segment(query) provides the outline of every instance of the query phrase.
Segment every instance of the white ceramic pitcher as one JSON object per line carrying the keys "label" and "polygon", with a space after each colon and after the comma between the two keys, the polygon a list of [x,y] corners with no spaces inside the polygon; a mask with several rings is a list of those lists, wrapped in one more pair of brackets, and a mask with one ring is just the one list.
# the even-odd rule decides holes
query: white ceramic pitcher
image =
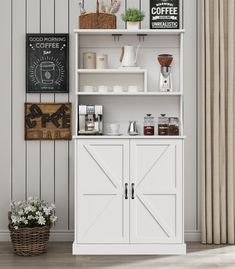
{"label": "white ceramic pitcher", "polygon": [[123,67],[135,67],[137,62],[138,52],[140,45],[136,48],[133,46],[127,45],[122,48],[122,52],[120,60],[122,68]]}

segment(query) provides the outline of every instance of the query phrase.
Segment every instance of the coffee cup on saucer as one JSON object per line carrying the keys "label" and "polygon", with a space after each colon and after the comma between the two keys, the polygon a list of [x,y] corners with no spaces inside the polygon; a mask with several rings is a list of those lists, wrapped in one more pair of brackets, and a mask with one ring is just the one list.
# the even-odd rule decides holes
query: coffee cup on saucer
{"label": "coffee cup on saucer", "polygon": [[92,92],[96,91],[96,87],[88,85],[85,85],[83,88],[83,92]]}
{"label": "coffee cup on saucer", "polygon": [[120,124],[118,123],[110,123],[106,124],[106,129],[107,135],[118,136],[120,135]]}
{"label": "coffee cup on saucer", "polygon": [[105,85],[102,85],[98,86],[98,92],[102,92],[101,93],[103,92],[104,93],[109,91],[109,87]]}
{"label": "coffee cup on saucer", "polygon": [[113,92],[117,93],[121,93],[125,91],[125,88],[123,86],[119,85],[115,85],[112,87],[113,91]]}
{"label": "coffee cup on saucer", "polygon": [[136,85],[129,85],[128,88],[128,92],[131,93],[136,93],[140,91],[141,90],[140,87],[139,87]]}

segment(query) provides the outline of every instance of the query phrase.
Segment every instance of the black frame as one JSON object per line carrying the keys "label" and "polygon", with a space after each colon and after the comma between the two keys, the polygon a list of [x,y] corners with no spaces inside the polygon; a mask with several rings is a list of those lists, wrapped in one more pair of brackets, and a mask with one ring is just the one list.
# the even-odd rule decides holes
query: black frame
{"label": "black frame", "polygon": [[[31,33],[26,35],[26,93],[69,93],[69,34],[65,33],[47,33],[45,34]],[[62,86],[60,86],[56,83],[50,85],[51,89],[46,89],[47,86],[41,82],[34,84],[32,81],[32,75],[30,79],[30,73],[33,74],[32,62],[39,61],[39,63],[42,59],[42,57],[50,59],[50,56],[53,57],[53,50],[55,51],[54,55],[60,53],[59,55],[63,61],[60,62],[60,66],[63,65],[64,71],[64,76],[62,82]],[[32,53],[33,50],[29,48],[30,43],[29,38],[31,37],[40,38],[42,39],[50,37],[54,38],[59,37],[65,38],[65,41],[55,42],[61,44],[66,44],[66,48],[62,55],[58,48],[46,49],[38,48],[34,49],[35,53]],[[40,43],[53,43],[52,41],[46,42],[41,40]],[[40,42],[31,41],[32,44]],[[48,57],[43,54],[48,52]],[[57,65],[57,69],[59,69],[59,65]],[[38,58],[37,54],[38,52]],[[57,86],[54,85],[57,84]]]}
{"label": "black frame", "polygon": [[[163,30],[168,29],[180,29],[181,25],[182,7],[182,1],[180,0],[149,0],[150,2],[150,29],[159,29]],[[152,8],[156,7],[158,4],[158,7],[163,7],[167,6],[176,7],[178,8],[178,13],[177,15],[167,16],[170,17],[177,16],[177,19],[175,20],[171,18],[166,18],[155,20],[153,20],[153,17],[157,15],[155,13],[153,16],[152,12]],[[153,27],[153,22],[165,23],[169,23],[176,22],[178,23],[177,27]],[[165,17],[167,17],[166,15]]]}

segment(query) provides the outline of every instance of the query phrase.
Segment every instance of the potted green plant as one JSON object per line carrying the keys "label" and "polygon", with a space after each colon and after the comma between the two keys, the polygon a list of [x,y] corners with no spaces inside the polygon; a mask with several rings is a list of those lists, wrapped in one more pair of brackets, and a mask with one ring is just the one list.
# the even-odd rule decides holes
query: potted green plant
{"label": "potted green plant", "polygon": [[46,252],[49,238],[50,234],[50,230],[53,223],[58,219],[55,215],[55,204],[49,204],[43,200],[35,199],[30,197],[25,201],[13,201],[11,204],[11,210],[8,215],[9,221],[9,227],[11,238],[13,245],[14,251],[17,255],[26,256],[31,256],[38,255],[42,253]]}
{"label": "potted green plant", "polygon": [[143,12],[136,8],[128,8],[122,16],[123,21],[127,22],[127,29],[131,30],[135,30],[139,29],[139,22],[143,20],[145,16],[145,14]]}

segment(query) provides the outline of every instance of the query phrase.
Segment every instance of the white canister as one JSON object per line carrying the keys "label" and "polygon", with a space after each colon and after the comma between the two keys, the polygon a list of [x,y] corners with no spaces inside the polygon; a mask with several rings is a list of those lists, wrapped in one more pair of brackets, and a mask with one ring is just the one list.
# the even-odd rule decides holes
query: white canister
{"label": "white canister", "polygon": [[96,69],[96,53],[92,52],[86,52],[84,53],[83,54],[83,68],[86,69]]}
{"label": "white canister", "polygon": [[96,58],[96,69],[107,69],[108,61],[108,55],[104,54],[100,55],[99,54]]}

